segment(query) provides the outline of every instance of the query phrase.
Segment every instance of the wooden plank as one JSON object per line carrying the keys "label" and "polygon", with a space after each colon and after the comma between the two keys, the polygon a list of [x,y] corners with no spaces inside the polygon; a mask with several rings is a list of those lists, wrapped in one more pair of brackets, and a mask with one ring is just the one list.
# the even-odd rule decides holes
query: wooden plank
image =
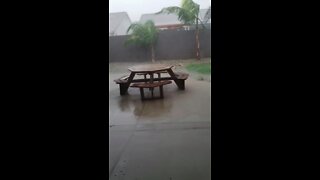
{"label": "wooden plank", "polygon": [[[153,74],[164,73],[162,74],[167,73],[169,72],[166,71],[157,71],[153,72]],[[137,75],[146,75],[150,73],[148,73],[137,73]]]}
{"label": "wooden plank", "polygon": [[127,80],[129,77],[129,75],[128,75],[121,77],[120,80]]}
{"label": "wooden plank", "polygon": [[116,82],[118,84],[124,84],[128,82],[128,80],[125,80],[117,79],[113,81]]}
{"label": "wooden plank", "polygon": [[135,83],[129,87],[145,88],[152,88],[161,86],[172,83],[171,81],[160,81],[162,82],[147,83]]}
{"label": "wooden plank", "polygon": [[[152,80],[156,81],[171,80],[173,79],[170,77],[163,77],[161,78],[155,78]],[[148,80],[142,79],[136,79],[132,80],[133,83],[138,82],[148,82],[151,80],[147,79]]]}
{"label": "wooden plank", "polygon": [[139,73],[154,73],[158,71],[164,71],[168,69],[170,69],[174,66],[171,65],[161,64],[146,64],[142,65],[138,65],[127,68],[132,72]]}
{"label": "wooden plank", "polygon": [[176,72],[174,73],[177,78],[177,79],[181,79],[186,80],[188,78],[189,74],[180,72]]}
{"label": "wooden plank", "polygon": [[[179,79],[184,79],[184,80],[188,78],[189,74],[185,73],[176,72],[174,73],[176,78]],[[121,78],[125,78],[127,78],[123,80],[120,78],[115,80],[114,81],[119,84],[125,83],[124,84],[128,82],[128,78],[130,78],[125,76]],[[175,80],[171,77],[162,77],[160,78],[155,78],[152,80],[156,81],[173,80]],[[148,79],[134,79],[130,82],[134,83],[139,82],[147,82],[150,80]]]}

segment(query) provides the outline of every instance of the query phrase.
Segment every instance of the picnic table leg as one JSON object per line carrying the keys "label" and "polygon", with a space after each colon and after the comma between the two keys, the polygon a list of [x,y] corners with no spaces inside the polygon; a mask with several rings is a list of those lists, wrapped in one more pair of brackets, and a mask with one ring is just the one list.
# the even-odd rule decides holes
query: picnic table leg
{"label": "picnic table leg", "polygon": [[185,80],[181,79],[178,80],[178,81],[180,85],[180,89],[184,90],[185,88]]}
{"label": "picnic table leg", "polygon": [[119,84],[120,94],[121,95],[125,95],[127,90],[125,84]]}
{"label": "picnic table leg", "polygon": [[144,79],[146,84],[147,83],[146,78],[147,80],[147,74],[144,74]]}
{"label": "picnic table leg", "polygon": [[171,70],[173,69],[168,69],[167,71],[170,76],[171,76],[172,80],[174,80],[174,81],[178,87],[179,89],[184,90],[185,89],[184,85],[184,81],[182,81],[176,78],[176,77],[173,71]]}
{"label": "picnic table leg", "polygon": [[129,77],[127,81],[127,83],[123,84],[120,85],[120,95],[122,95],[126,94],[129,87],[135,75],[135,74],[136,73],[132,72]]}
{"label": "picnic table leg", "polygon": [[163,85],[159,86],[160,92],[160,98],[161,98],[165,97],[163,95],[163,86],[161,86]]}
{"label": "picnic table leg", "polygon": [[141,100],[144,100],[144,92],[143,88],[140,88]]}
{"label": "picnic table leg", "polygon": [[[149,73],[150,77],[150,83],[153,83],[153,73]],[[151,88],[149,88],[150,92],[151,90],[153,94],[153,89]]]}
{"label": "picnic table leg", "polygon": [[154,93],[152,92],[154,92],[154,88],[151,88],[151,97],[153,98],[154,97]]}

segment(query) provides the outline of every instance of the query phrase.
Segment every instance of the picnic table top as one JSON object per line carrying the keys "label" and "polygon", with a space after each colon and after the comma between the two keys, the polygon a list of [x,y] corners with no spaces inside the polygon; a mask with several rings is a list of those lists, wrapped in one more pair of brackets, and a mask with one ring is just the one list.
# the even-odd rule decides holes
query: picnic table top
{"label": "picnic table top", "polygon": [[127,68],[132,72],[138,73],[141,72],[141,73],[143,72],[147,73],[147,72],[151,73],[149,72],[154,72],[166,70],[170,69],[174,66],[173,65],[161,64],[146,64],[142,65],[138,65]]}

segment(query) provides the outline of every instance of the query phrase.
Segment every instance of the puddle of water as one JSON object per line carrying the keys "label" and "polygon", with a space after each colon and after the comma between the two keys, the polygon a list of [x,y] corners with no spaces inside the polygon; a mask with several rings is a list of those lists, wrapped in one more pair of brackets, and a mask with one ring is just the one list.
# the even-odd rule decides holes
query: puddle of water
{"label": "puddle of water", "polygon": [[[141,101],[140,96],[140,94],[136,95],[127,95],[122,97],[118,100],[118,104],[120,111],[126,113],[131,112],[136,116],[152,117],[159,116],[166,114],[170,112],[172,108],[172,100],[168,98],[160,99],[156,99]],[[151,92],[145,92],[145,96],[150,96]],[[154,91],[155,96],[157,96],[158,91]]]}
{"label": "puddle of water", "polygon": [[138,115],[145,117],[155,117],[162,116],[171,112],[172,108],[172,100],[168,99],[158,99],[154,100],[144,101],[142,102],[144,106],[140,109],[138,109],[142,107],[137,107],[135,110],[141,114]]}
{"label": "puddle of water", "polygon": [[[189,120],[205,119],[210,113],[210,83],[203,81],[197,81],[190,77],[186,82],[186,90],[182,91],[177,89],[177,86],[173,83],[164,87],[164,99],[155,99],[142,101],[140,95],[139,89],[135,88],[128,88],[128,95],[120,96],[119,93],[119,87],[113,83],[109,90],[110,118],[110,122],[115,124],[136,123],[137,121],[142,122],[146,122],[150,121],[154,122],[165,121],[176,121],[181,119],[186,120],[191,119]],[[151,93],[148,89],[145,89],[145,96],[150,97]],[[159,89],[155,87],[154,94],[155,96],[159,96]]]}

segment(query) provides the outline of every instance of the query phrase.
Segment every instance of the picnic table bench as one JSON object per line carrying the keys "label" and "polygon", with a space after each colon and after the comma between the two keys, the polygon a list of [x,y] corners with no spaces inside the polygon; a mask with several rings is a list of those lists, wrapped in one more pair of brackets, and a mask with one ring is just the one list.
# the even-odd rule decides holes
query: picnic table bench
{"label": "picnic table bench", "polygon": [[[142,99],[144,99],[143,88],[149,88],[152,92],[153,93],[153,88],[158,87],[160,88],[160,97],[164,98],[163,97],[163,85],[170,84],[172,79],[175,82],[179,89],[184,90],[185,88],[185,80],[188,78],[189,74],[181,72],[173,72],[172,69],[173,66],[164,65],[160,64],[161,65],[150,64],[152,65],[144,65],[134,66],[130,68],[127,68],[131,71],[130,75],[126,75],[118,79],[114,80],[117,84],[119,84],[120,91],[120,95],[125,95],[129,87],[135,87],[140,88],[141,96]],[[139,75],[144,75],[144,79],[134,79],[134,78],[136,74]],[[171,76],[167,77],[161,77],[160,73],[167,73]],[[158,74],[158,78],[154,78],[153,76],[154,74]],[[146,77],[149,73],[150,77],[148,80]],[[131,83],[135,83],[131,86],[130,85]]]}
{"label": "picnic table bench", "polygon": [[165,81],[161,81],[150,83],[151,82],[143,83],[145,82],[135,83],[129,87],[139,88],[140,90],[141,99],[144,100],[146,99],[144,95],[144,88],[149,88],[151,91],[151,98],[149,99],[153,99],[155,98],[154,95],[153,90],[155,87],[159,87],[160,93],[160,94],[159,98],[163,98],[164,97],[163,92],[163,85],[169,84],[173,83],[171,81],[167,80]]}

